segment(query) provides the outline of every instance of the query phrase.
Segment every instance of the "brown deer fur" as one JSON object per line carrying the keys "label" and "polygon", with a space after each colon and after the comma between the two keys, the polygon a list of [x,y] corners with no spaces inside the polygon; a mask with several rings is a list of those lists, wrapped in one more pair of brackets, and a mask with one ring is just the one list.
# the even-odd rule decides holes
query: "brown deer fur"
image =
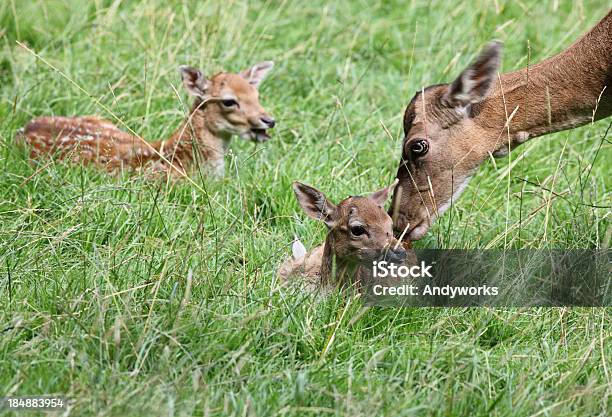
{"label": "brown deer fur", "polygon": [[127,168],[145,168],[149,172],[162,172],[174,175],[186,175],[193,166],[196,159],[200,162],[215,176],[222,176],[224,172],[224,157],[230,138],[234,135],[260,142],[269,139],[266,130],[274,126],[275,122],[259,104],[257,87],[272,67],[272,62],[262,62],[239,74],[219,73],[206,80],[198,69],[187,67],[180,67],[184,86],[194,98],[194,103],[186,119],[167,140],[146,142],[139,137],[123,131],[109,121],[90,116],[82,117],[39,117],[28,123],[18,136],[31,149],[31,157],[35,160],[49,154],[75,163],[92,164],[111,171]]}

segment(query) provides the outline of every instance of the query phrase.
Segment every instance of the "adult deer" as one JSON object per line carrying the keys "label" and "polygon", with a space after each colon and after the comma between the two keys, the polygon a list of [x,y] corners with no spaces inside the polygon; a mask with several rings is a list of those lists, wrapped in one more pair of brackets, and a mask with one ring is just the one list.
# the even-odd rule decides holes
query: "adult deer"
{"label": "adult deer", "polygon": [[112,171],[124,168],[146,168],[148,172],[163,172],[174,176],[187,174],[197,158],[215,176],[224,176],[224,154],[233,135],[259,142],[269,140],[267,129],[274,127],[275,122],[260,105],[257,87],[273,66],[273,62],[262,62],[238,74],[221,72],[207,79],[198,69],[186,66],[179,67],[184,87],[195,98],[187,118],[168,139],[154,142],[146,142],[139,137],[123,131],[110,122],[94,117],[38,117],[27,124],[18,137],[30,147],[32,158],[39,158],[44,155],[53,155],[60,159],[68,159],[74,163],[93,164]]}
{"label": "adult deer", "polygon": [[292,259],[287,260],[280,266],[278,274],[284,280],[294,277],[300,277],[310,290],[338,285],[365,285],[363,281],[369,278],[369,270],[372,266],[372,261],[382,259],[395,263],[402,263],[406,258],[406,251],[393,236],[392,219],[383,208],[395,184],[377,191],[367,196],[350,196],[336,205],[329,201],[323,193],[312,187],[295,181],[293,188],[300,206],[309,217],[324,222],[329,230],[325,242],[308,252],[299,241],[294,243]]}
{"label": "adult deer", "polygon": [[424,236],[433,222],[458,198],[476,169],[491,155],[498,157],[504,156],[512,149],[530,139],[554,132],[574,128],[612,115],[612,12],[609,12],[595,27],[563,52],[525,69],[498,75],[497,71],[500,65],[501,45],[495,42],[488,45],[477,59],[450,84],[428,86],[416,94],[407,107],[404,117],[404,136],[402,154],[397,174],[399,185],[395,190],[390,211],[394,218],[394,228],[397,234],[404,232],[406,240],[418,240]]}

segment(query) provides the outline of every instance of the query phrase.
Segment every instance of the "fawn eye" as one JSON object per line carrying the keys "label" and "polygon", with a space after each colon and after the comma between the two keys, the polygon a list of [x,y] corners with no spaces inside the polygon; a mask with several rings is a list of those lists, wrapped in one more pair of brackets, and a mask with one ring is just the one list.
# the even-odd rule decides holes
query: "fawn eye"
{"label": "fawn eye", "polygon": [[410,149],[413,154],[417,156],[422,156],[426,154],[427,153],[429,149],[429,145],[427,140],[423,139],[416,139],[418,140],[413,140],[410,144]]}
{"label": "fawn eye", "polygon": [[351,226],[350,229],[351,234],[355,236],[360,236],[365,234],[366,232],[365,228],[364,227],[359,225],[354,225],[356,226]]}
{"label": "fawn eye", "polygon": [[224,107],[230,108],[238,105],[238,102],[236,100],[232,99],[225,99],[220,101]]}

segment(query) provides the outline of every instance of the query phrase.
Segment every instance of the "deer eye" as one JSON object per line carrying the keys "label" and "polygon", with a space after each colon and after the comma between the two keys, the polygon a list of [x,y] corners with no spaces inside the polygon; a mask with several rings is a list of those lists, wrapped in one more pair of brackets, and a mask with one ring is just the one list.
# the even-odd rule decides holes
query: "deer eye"
{"label": "deer eye", "polygon": [[224,107],[230,108],[238,105],[238,102],[236,100],[232,99],[225,99],[220,101]]}
{"label": "deer eye", "polygon": [[365,228],[362,226],[358,225],[355,225],[350,227],[350,231],[353,236],[361,236],[365,234],[366,232]]}
{"label": "deer eye", "polygon": [[429,145],[427,140],[423,139],[418,139],[410,142],[410,149],[413,154],[417,156],[421,156],[425,155],[428,151],[429,149]]}

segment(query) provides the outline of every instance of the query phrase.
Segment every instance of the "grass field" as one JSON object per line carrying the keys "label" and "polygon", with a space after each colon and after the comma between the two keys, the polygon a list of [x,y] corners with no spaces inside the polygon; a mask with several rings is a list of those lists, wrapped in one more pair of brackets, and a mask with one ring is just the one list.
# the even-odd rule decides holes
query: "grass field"
{"label": "grass field", "polygon": [[[63,394],[74,400],[68,414],[109,416],[274,415],[605,416],[612,410],[612,337],[610,309],[362,309],[359,299],[340,294],[318,302],[309,295],[280,288],[274,273],[279,262],[290,253],[290,242],[296,234],[310,247],[324,238],[324,227],[301,214],[289,185],[296,179],[313,184],[335,199],[380,188],[393,180],[400,154],[402,114],[414,91],[430,84],[450,81],[490,38],[505,42],[503,71],[516,69],[562,50],[606,13],[608,5],[601,1],[424,1],[371,3],[363,1],[320,2],[152,1],[3,0],[0,5],[0,316],[0,395]],[[143,137],[153,139],[171,134],[185,113],[188,101],[176,69],[181,63],[198,66],[209,75],[222,69],[236,71],[268,58],[277,64],[260,91],[263,105],[279,121],[271,140],[261,147],[234,138],[224,180],[215,181],[196,174],[194,184],[149,182],[137,175],[112,176],[86,168],[55,163],[33,164],[13,141],[14,132],[33,116],[95,114],[112,119],[105,107]],[[420,248],[608,248],[612,232],[609,207],[612,201],[612,157],[607,120],[536,140],[514,151],[509,158],[485,163],[459,201],[416,246]]]}

